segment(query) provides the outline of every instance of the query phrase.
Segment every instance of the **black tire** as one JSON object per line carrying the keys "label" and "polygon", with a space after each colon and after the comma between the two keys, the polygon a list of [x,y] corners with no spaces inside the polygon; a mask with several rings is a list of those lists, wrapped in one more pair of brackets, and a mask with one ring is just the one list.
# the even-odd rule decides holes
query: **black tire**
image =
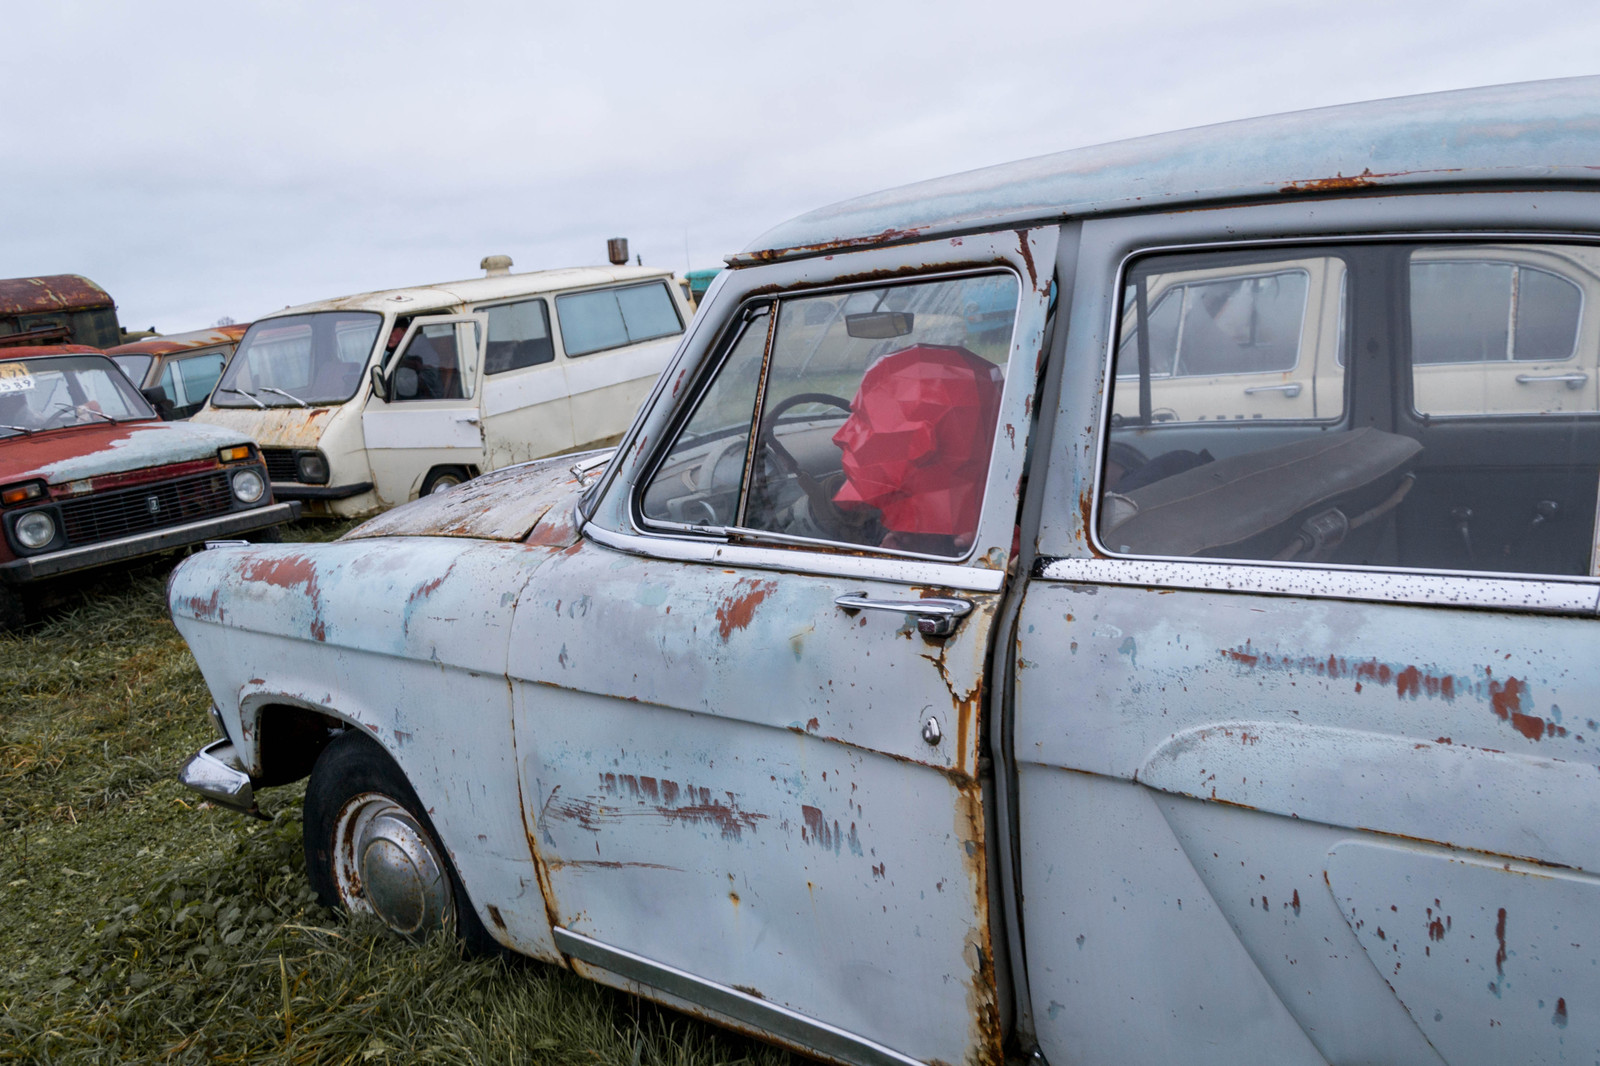
{"label": "black tire", "polygon": [[20,629],[27,621],[26,603],[22,594],[15,589],[0,585],[0,634]]}
{"label": "black tire", "polygon": [[425,478],[420,491],[420,496],[427,496],[436,491],[442,491],[470,480],[471,474],[467,469],[457,466],[444,466],[431,469]]}
{"label": "black tire", "polygon": [[[452,927],[457,938],[471,954],[498,954],[504,950],[487,932],[472,905],[428,815],[398,766],[377,743],[353,730],[334,739],[317,758],[305,792],[303,829],[307,877],[320,902],[331,909],[371,912],[397,933],[414,938],[424,936],[441,925]],[[342,887],[336,837],[353,812],[386,801],[399,806],[421,832],[416,843],[425,846],[446,883],[432,882],[448,895],[449,903],[442,921],[427,921],[428,906],[423,906],[419,915],[423,920],[416,928],[398,924],[365,897],[366,885],[359,877]],[[362,865],[363,875],[372,869]]]}

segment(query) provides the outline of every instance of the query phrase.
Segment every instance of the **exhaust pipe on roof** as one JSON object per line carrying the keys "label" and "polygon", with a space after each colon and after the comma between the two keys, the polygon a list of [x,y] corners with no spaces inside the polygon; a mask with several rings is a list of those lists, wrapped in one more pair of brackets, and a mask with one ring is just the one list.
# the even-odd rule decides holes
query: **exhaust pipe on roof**
{"label": "exhaust pipe on roof", "polygon": [[491,255],[483,258],[480,263],[480,267],[490,277],[508,274],[513,263],[511,257],[504,255]]}
{"label": "exhaust pipe on roof", "polygon": [[609,262],[613,265],[619,266],[627,264],[629,257],[628,242],[627,238],[612,238],[607,240],[607,250]]}

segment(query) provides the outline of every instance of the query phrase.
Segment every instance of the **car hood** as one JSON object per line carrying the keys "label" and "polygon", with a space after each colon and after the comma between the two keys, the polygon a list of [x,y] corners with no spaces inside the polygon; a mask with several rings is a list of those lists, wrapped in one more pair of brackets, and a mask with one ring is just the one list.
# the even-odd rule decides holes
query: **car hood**
{"label": "car hood", "polygon": [[214,457],[220,448],[250,441],[236,431],[190,423],[149,421],[67,427],[0,439],[0,484],[41,478],[53,484]]}
{"label": "car hood", "polygon": [[[574,521],[576,502],[600,471],[586,461],[602,452],[562,456],[509,467],[483,475],[447,491],[431,495],[393,509],[353,529],[341,540],[397,536],[445,536],[565,546],[578,541]],[[572,471],[575,463],[587,466],[582,479]]]}

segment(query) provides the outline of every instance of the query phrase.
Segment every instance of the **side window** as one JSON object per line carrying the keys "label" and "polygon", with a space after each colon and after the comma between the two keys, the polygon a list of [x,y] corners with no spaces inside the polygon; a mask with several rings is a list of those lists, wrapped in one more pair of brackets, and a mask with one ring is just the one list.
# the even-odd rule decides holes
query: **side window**
{"label": "side window", "polygon": [[[1097,536],[1107,551],[1140,556],[1329,563],[1390,568],[1580,575],[1596,574],[1594,534],[1600,471],[1600,405],[1596,405],[1600,325],[1588,320],[1600,285],[1600,254],[1584,246],[1483,246],[1392,243],[1297,251],[1223,251],[1135,260],[1127,267],[1112,377],[1113,393],[1102,460]],[[1206,364],[1208,375],[1181,389],[1190,315],[1198,308],[1226,339],[1204,349],[1228,359]],[[1281,341],[1293,316],[1283,309],[1290,261],[1304,279],[1305,309],[1293,366]],[[1272,395],[1276,403],[1310,401],[1296,415],[1262,415],[1243,406],[1245,395]],[[1239,274],[1228,300],[1206,300],[1207,290],[1229,271]],[[1244,344],[1246,319],[1257,314],[1265,344]],[[1362,359],[1345,368],[1345,337],[1358,338]],[[1259,278],[1276,277],[1279,291],[1263,301]],[[1224,372],[1253,353],[1262,356],[1258,367]],[[1299,391],[1265,391],[1272,376]],[[1235,312],[1229,303],[1254,290],[1251,301]]]}
{"label": "side window", "polygon": [[[1179,422],[1249,419],[1295,420],[1336,418],[1342,412],[1343,394],[1338,325],[1343,265],[1336,257],[1220,266],[1208,264],[1146,275],[1125,289],[1119,340],[1118,378],[1136,384],[1143,373],[1153,382],[1148,394],[1153,420]],[[1136,389],[1122,388],[1114,412],[1121,417],[1141,417]],[[1150,349],[1147,366],[1140,355],[1146,345]]]}
{"label": "side window", "polygon": [[664,282],[620,288],[597,290],[558,296],[555,302],[565,352],[569,356],[578,356],[676,334],[684,328]]}
{"label": "side window", "polygon": [[166,363],[157,384],[164,392],[170,402],[176,407],[183,407],[190,403],[182,381],[177,374],[178,363],[174,360]]}
{"label": "side window", "polygon": [[[186,404],[201,404],[211,392],[220,376],[226,360],[222,352],[208,352],[185,358],[175,362],[182,385]],[[175,363],[168,363],[169,370]]]}
{"label": "side window", "polygon": [[[1020,286],[1011,274],[995,274],[784,298],[744,330],[646,487],[641,511],[645,520],[744,530],[755,539],[821,541],[943,557],[966,555],[978,527]],[[771,331],[754,327],[772,318]]]}
{"label": "side window", "polygon": [[1585,353],[1582,333],[1586,288],[1593,289],[1600,258],[1579,247],[1496,246],[1464,254],[1461,250],[1419,249],[1411,255],[1408,274],[1410,287],[1413,411],[1432,417],[1588,413],[1598,411],[1593,339]]}
{"label": "side window", "polygon": [[476,309],[488,317],[488,329],[484,372],[490,375],[552,362],[554,355],[547,304],[542,298]]}
{"label": "side window", "polygon": [[398,357],[391,372],[392,398],[397,401],[455,399],[469,398],[471,384],[463,370],[462,346],[476,327],[475,323],[462,324],[447,322],[420,326]]}

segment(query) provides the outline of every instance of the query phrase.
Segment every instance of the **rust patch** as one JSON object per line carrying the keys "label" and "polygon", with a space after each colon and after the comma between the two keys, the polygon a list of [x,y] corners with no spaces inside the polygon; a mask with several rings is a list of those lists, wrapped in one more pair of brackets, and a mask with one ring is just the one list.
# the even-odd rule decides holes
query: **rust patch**
{"label": "rust patch", "polygon": [[110,308],[114,305],[111,296],[91,280],[79,275],[54,275],[7,279],[0,279],[0,314],[17,315]]}
{"label": "rust patch", "polygon": [[321,617],[320,590],[313,561],[303,554],[253,559],[240,569],[240,575],[246,581],[265,584],[289,590],[302,585],[312,607],[313,619],[309,628],[314,639],[320,642],[326,640],[326,625]]}
{"label": "rust patch", "polygon": [[412,592],[408,598],[408,602],[415,602],[419,599],[427,598],[441,586],[448,575],[449,569],[445,574],[418,585]]}
{"label": "rust patch", "polygon": [[202,599],[197,596],[191,597],[184,601],[192,617],[199,619],[221,621],[225,619],[225,610],[219,607],[219,589],[214,587],[208,598]]}
{"label": "rust patch", "polygon": [[743,810],[738,807],[733,793],[725,792],[727,803],[712,799],[708,789],[691,786],[687,789],[690,795],[698,794],[700,802],[674,807],[662,805],[655,808],[667,821],[694,824],[708,824],[716,826],[725,840],[740,840],[745,829],[754,830],[758,821],[766,819],[767,815]]}
{"label": "rust patch", "polygon": [[744,994],[756,999],[765,999],[766,997],[757,989],[753,987],[744,985],[732,985],[731,987]]}
{"label": "rust patch", "polygon": [[1031,287],[1038,289],[1038,273],[1032,255],[1028,239],[1028,231],[1024,229],[1016,230],[1019,240],[1019,252],[1025,263]]}
{"label": "rust patch", "polygon": [[842,838],[838,821],[834,820],[831,826],[819,808],[802,804],[803,825],[801,831],[802,841],[816,845],[825,850],[832,850],[837,854],[840,850]]}
{"label": "rust patch", "polygon": [[[587,831],[598,833],[603,825],[620,823],[623,819],[643,816],[660,818],[665,822],[715,826],[725,840],[740,840],[745,830],[753,831],[768,815],[741,809],[733,792],[724,792],[715,798],[709,788],[630,774],[601,773],[598,782],[600,795],[584,798],[558,798],[559,788],[553,789],[544,806],[543,814],[575,823]],[[632,805],[606,803],[607,799],[632,800]],[[679,804],[680,797],[688,801]]]}
{"label": "rust patch", "polygon": [[717,608],[716,614],[719,624],[718,632],[724,643],[728,642],[734,630],[747,628],[753,619],[755,610],[777,587],[775,582],[745,578],[737,583],[733,594]]}
{"label": "rust patch", "polygon": [[1506,935],[1507,913],[1504,907],[1498,909],[1496,928],[1496,935],[1498,946],[1495,958],[1498,978],[1503,978],[1504,974],[1503,967],[1508,956],[1506,944]]}
{"label": "rust patch", "polygon": [[1285,193],[1310,192],[1334,192],[1368,188],[1379,184],[1382,179],[1404,176],[1403,172],[1384,173],[1374,174],[1369,168],[1365,168],[1361,174],[1348,176],[1340,174],[1331,177],[1294,181],[1281,187],[1279,191]]}

